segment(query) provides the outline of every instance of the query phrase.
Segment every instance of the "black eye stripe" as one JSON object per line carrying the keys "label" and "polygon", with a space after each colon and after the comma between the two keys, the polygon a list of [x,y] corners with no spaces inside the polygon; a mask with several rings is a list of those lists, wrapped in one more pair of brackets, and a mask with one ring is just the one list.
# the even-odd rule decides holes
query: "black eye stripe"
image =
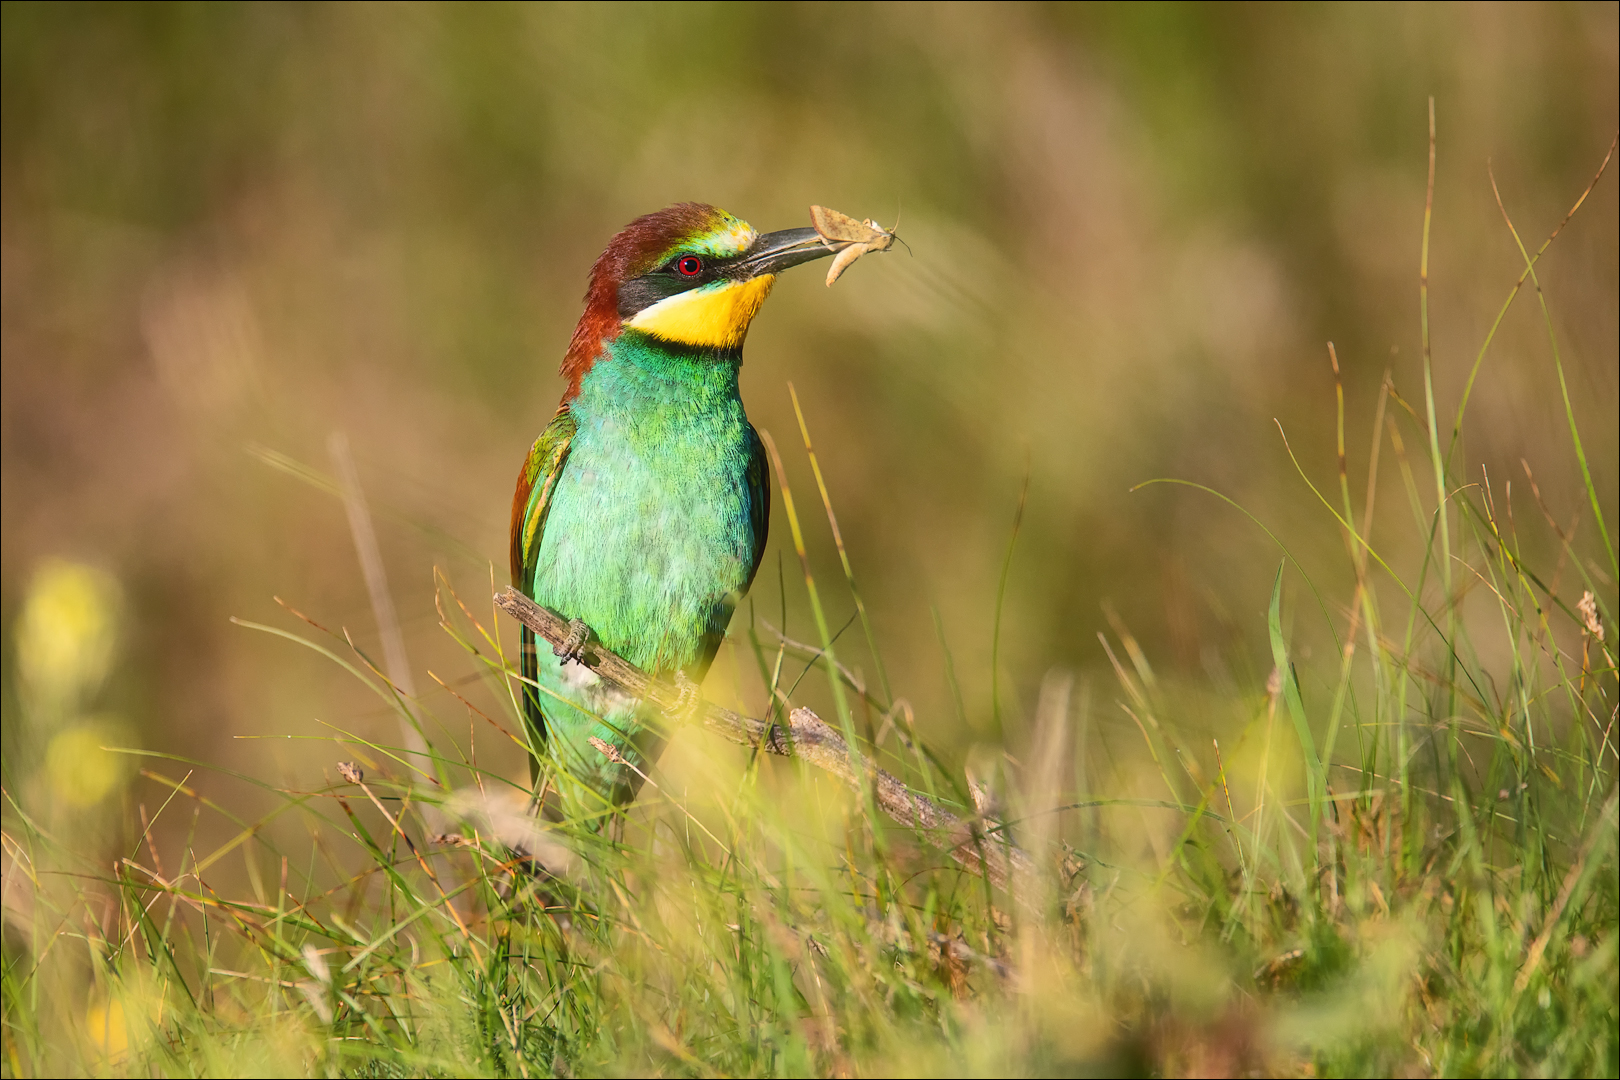
{"label": "black eye stripe", "polygon": [[[639,277],[624,282],[619,286],[618,311],[620,317],[626,319],[662,300],[686,291],[733,276],[747,276],[746,269],[739,268],[740,256],[721,258],[687,251],[674,255],[659,267]],[[682,271],[681,264],[688,259],[698,261],[698,272],[689,274]]]}

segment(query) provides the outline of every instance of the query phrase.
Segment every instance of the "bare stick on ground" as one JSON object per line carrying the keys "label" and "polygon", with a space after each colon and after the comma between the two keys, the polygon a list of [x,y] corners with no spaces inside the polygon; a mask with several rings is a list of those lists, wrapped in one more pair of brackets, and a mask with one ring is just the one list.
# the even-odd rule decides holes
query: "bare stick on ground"
{"label": "bare stick on ground", "polygon": [[[958,862],[976,873],[983,872],[1002,888],[1016,887],[1017,879],[1033,871],[1033,865],[1025,853],[1001,839],[986,837],[979,822],[955,815],[928,798],[913,792],[894,775],[868,764],[868,779],[878,807],[894,820],[928,836]],[[795,757],[836,776],[853,790],[860,790],[860,780],[844,738],[806,707],[793,710],[785,723],[754,719],[705,701],[695,713],[706,728],[730,741],[780,756]],[[604,680],[678,718],[687,704],[677,685],[652,678],[644,671],[593,641],[584,646],[577,660]],[[554,646],[570,638],[570,622],[510,588],[494,596],[497,605]]]}

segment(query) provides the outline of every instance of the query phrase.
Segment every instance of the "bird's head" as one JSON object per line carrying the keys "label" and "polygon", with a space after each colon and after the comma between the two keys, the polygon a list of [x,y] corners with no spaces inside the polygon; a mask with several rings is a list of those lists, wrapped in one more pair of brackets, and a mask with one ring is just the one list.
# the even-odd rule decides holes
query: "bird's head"
{"label": "bird's head", "polygon": [[706,204],[681,203],[636,219],[615,236],[593,266],[583,314],[562,365],[562,375],[569,380],[568,398],[578,393],[579,381],[609,343],[628,327],[678,347],[709,351],[735,350],[741,346],[751,321],[775,282],[776,274],[789,267],[832,254],[836,247],[824,243],[813,228],[800,228],[762,234],[727,212]]}

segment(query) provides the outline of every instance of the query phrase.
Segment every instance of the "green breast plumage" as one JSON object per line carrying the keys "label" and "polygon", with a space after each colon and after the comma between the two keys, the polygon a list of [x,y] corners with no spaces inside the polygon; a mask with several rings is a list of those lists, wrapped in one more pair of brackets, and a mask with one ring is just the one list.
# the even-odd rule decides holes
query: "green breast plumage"
{"label": "green breast plumage", "polygon": [[[765,542],[768,496],[763,453],[738,396],[738,354],[674,349],[629,329],[618,337],[582,380],[579,393],[537,444],[531,462],[534,483],[523,520],[522,584],[535,600],[569,618],[583,619],[602,643],[643,668],[669,676],[680,670],[700,681],[718,648],[737,600],[750,584]],[[542,644],[524,674],[582,708],[571,708],[549,694],[538,697],[545,738],[559,738],[589,763],[586,741],[592,733],[632,753],[636,726],[632,704],[607,693],[583,667],[560,664]]]}
{"label": "green breast plumage", "polygon": [[570,617],[584,619],[605,644],[638,665],[665,673],[708,664],[736,599],[752,576],[756,536],[748,474],[755,438],[736,391],[736,365],[707,359],[627,357],[625,348],[598,362],[570,408],[577,429],[552,496],[533,576],[534,599]]}

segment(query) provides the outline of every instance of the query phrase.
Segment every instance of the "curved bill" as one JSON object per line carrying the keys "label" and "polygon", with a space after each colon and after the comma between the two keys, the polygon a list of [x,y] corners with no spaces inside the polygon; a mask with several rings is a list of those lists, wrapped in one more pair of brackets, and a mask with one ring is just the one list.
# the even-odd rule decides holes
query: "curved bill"
{"label": "curved bill", "polygon": [[733,272],[742,277],[753,277],[776,273],[800,264],[831,255],[848,246],[850,242],[825,240],[814,228],[804,227],[761,234],[744,255],[731,265]]}

